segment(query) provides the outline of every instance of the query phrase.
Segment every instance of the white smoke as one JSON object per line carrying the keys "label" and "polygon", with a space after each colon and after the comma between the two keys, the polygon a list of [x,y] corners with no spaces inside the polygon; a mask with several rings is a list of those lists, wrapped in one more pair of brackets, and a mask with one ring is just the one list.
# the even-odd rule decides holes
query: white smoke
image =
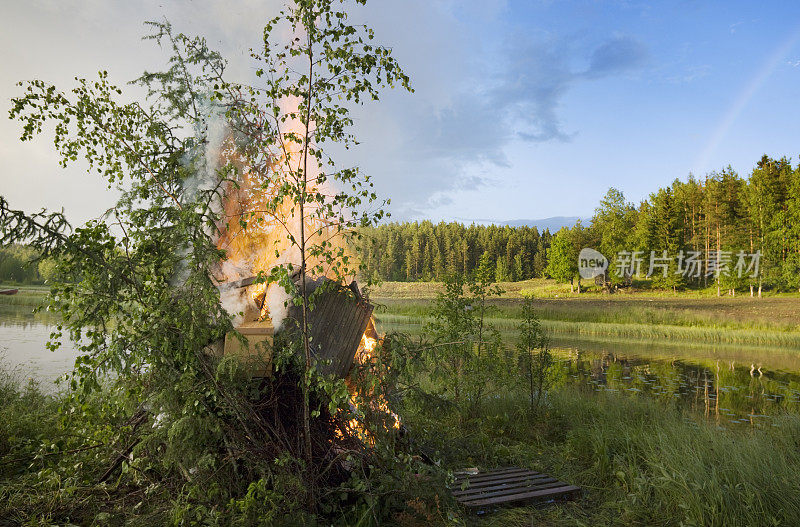
{"label": "white smoke", "polygon": [[288,315],[288,306],[292,296],[280,285],[273,283],[268,286],[265,301],[273,327],[276,331],[280,329],[284,321]]}
{"label": "white smoke", "polygon": [[[187,168],[190,175],[183,181],[183,190],[180,196],[183,208],[192,204],[198,199],[200,193],[213,189],[219,183],[220,154],[226,137],[228,133],[228,126],[224,116],[224,110],[206,98],[198,102],[201,118],[195,124],[194,132],[197,144],[183,155],[181,162]],[[190,252],[190,247],[184,246],[175,249],[180,261],[170,282],[173,287],[178,287],[185,283],[190,274],[188,260]],[[219,199],[210,201],[211,213],[217,213],[221,211],[221,203]],[[211,235],[210,226],[205,226],[206,234]]]}
{"label": "white smoke", "polygon": [[[225,143],[230,134],[230,128],[223,108],[213,102],[208,98],[204,98],[197,104],[201,118],[195,125],[195,136],[198,140],[198,144],[185,155],[184,164],[191,167],[191,175],[184,182],[185,203],[191,203],[198,199],[201,193],[214,189],[220,182],[221,177],[219,172],[221,168]],[[223,287],[220,291],[220,302],[225,311],[231,315],[234,325],[239,325],[244,321],[249,310],[253,308],[253,302],[246,288]],[[234,281],[252,275],[251,265],[247,262],[233,262],[229,260],[222,262],[218,278],[224,281]],[[218,197],[210,202],[212,213],[222,213],[222,202]],[[212,235],[209,225],[207,234]]]}
{"label": "white smoke", "polygon": [[220,300],[223,307],[232,317],[233,324],[236,326],[240,325],[245,319],[245,314],[253,301],[247,293],[246,288],[229,288],[223,288],[220,292]]}
{"label": "white smoke", "polygon": [[[246,288],[234,287],[222,287],[220,291],[220,301],[222,306],[233,318],[234,325],[240,325],[244,320],[249,307],[251,307],[252,300]],[[222,262],[221,271],[225,281],[233,281],[242,278],[246,271],[229,260]]]}
{"label": "white smoke", "polygon": [[[288,306],[292,299],[292,294],[286,292],[285,288],[277,283],[270,283],[266,292],[265,303],[273,326],[276,331],[282,327],[283,323],[288,315]],[[275,266],[290,266],[294,269],[299,269],[300,265],[300,255],[299,248],[295,246],[291,246],[282,251],[274,263]]]}
{"label": "white smoke", "polygon": [[230,131],[225,115],[225,109],[205,98],[198,103],[198,107],[201,117],[195,126],[195,136],[198,140],[198,144],[185,155],[184,163],[192,168],[192,175],[184,181],[184,194],[189,201],[195,200],[200,192],[213,189],[218,183],[220,179],[218,171],[220,169],[221,155],[225,141]]}

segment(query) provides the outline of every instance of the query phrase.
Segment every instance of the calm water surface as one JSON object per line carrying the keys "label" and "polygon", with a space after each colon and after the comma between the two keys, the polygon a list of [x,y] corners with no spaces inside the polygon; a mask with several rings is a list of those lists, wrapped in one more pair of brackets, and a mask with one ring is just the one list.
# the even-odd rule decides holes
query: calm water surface
{"label": "calm water surface", "polygon": [[[667,405],[685,409],[713,420],[723,426],[771,426],[774,416],[789,412],[800,413],[800,352],[786,349],[755,347],[696,345],[689,343],[647,342],[600,339],[569,335],[555,335],[551,337],[552,348],[557,360],[552,377],[555,385],[576,384],[588,390],[607,390],[635,397],[652,397]],[[419,324],[392,324],[378,324],[383,331],[395,330],[415,334],[422,333]],[[513,345],[514,333],[502,332],[508,343]]]}
{"label": "calm water surface", "polygon": [[44,313],[34,315],[30,306],[0,305],[0,363],[4,369],[13,371],[23,378],[32,378],[38,381],[43,388],[50,390],[56,389],[54,381],[63,374],[70,370],[78,354],[71,342],[64,342],[61,348],[54,352],[46,348],[49,336],[58,320],[51,315]]}
{"label": "calm water surface", "polygon": [[[725,425],[769,425],[771,417],[785,412],[800,413],[800,352],[781,349],[693,345],[682,343],[617,341],[557,335],[552,340],[554,352],[559,360],[554,372],[554,383],[559,384],[574,383],[591,390],[609,390],[637,397],[649,397],[698,413]],[[68,340],[54,353],[45,346],[57,320],[46,314],[33,314],[29,306],[0,306],[0,361],[5,369],[14,369],[20,376],[35,378],[45,389],[55,389],[54,380],[70,370],[78,353]],[[422,327],[412,324],[378,324],[382,331],[395,330],[419,334]],[[504,334],[510,344],[514,340],[513,331]]]}

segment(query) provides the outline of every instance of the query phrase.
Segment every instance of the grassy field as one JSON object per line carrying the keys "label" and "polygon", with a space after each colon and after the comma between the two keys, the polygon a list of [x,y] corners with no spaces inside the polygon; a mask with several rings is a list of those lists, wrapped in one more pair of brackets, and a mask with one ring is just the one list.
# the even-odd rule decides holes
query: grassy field
{"label": "grassy field", "polygon": [[[521,298],[525,296],[531,296],[535,298],[555,298],[586,297],[625,298],[629,297],[642,298],[718,298],[715,286],[699,289],[676,291],[653,288],[649,280],[635,280],[632,286],[620,289],[611,296],[593,283],[582,281],[581,295],[572,291],[569,283],[559,283],[551,279],[539,278],[517,282],[504,282],[498,283],[504,291],[503,298]],[[373,289],[373,296],[385,298],[433,298],[442,287],[441,282],[384,282]],[[762,297],[793,298],[800,301],[800,293],[773,293],[765,290]],[[738,290],[735,298],[749,297],[749,290]]]}
{"label": "grassy field", "polygon": [[[439,454],[449,468],[519,466],[550,473],[561,480],[583,486],[585,493],[582,501],[545,508],[508,508],[466,522],[480,525],[776,525],[800,523],[800,502],[786,494],[796,495],[800,462],[798,437],[800,417],[793,414],[780,415],[766,428],[733,430],[688,413],[668,401],[565,386],[550,391],[544,409],[536,415],[526,411],[518,393],[504,393],[485,402],[477,419],[465,422],[420,412],[405,412],[410,430],[430,430],[427,447]],[[711,344],[729,345],[737,360],[756,360],[747,346],[761,346],[759,353],[783,357],[789,370],[796,370],[796,351],[800,349],[800,299],[795,295],[765,295],[762,299],[745,295],[716,297],[716,289],[677,293],[642,289],[609,295],[592,288],[580,295],[548,279],[500,285],[507,291],[491,303],[496,309],[490,322],[512,339],[521,313],[521,297],[531,296],[543,326],[554,337],[602,339],[627,343],[668,343],[684,349]],[[380,322],[388,326],[418,328],[429,319],[430,307],[442,285],[435,283],[385,283],[371,291]]]}
{"label": "grassy field", "polygon": [[[445,487],[431,489],[443,498],[430,523],[406,523],[410,525],[434,524],[489,525],[800,525],[800,501],[796,500],[800,467],[800,415],[779,414],[765,427],[726,428],[678,406],[674,401],[599,391],[572,384],[558,386],[547,393],[542,407],[531,412],[524,394],[510,388],[486,398],[476,413],[466,418],[444,405],[434,410],[407,399],[397,409],[417,449],[440,462],[443,468],[520,466],[547,473],[584,489],[582,500],[545,508],[507,508],[476,517],[447,503]],[[537,295],[534,302],[544,327],[557,339],[560,335],[638,341],[683,343],[686,348],[701,342],[737,343],[739,352],[754,343],[776,347],[776,352],[796,358],[800,343],[800,298],[775,296],[758,299],[681,294],[674,296],[651,293],[608,295],[597,294],[565,295],[556,284],[544,282],[537,291],[554,288],[553,296]],[[75,490],[69,485],[54,484],[56,467],[77,467],[94,477],[106,467],[81,451],[59,453],[37,458],[42,442],[65,432],[59,428],[58,395],[45,395],[33,386],[12,386],[0,373],[0,456],[12,461],[0,465],[0,517],[34,509],[45,520],[52,511],[76,506]],[[426,321],[439,284],[385,284],[371,292],[380,322],[418,325]],[[491,321],[512,336],[517,325],[524,285],[492,303],[498,308]],[[39,302],[44,290],[27,288],[8,300]]]}
{"label": "grassy field", "polygon": [[[550,280],[500,284],[506,291],[502,297],[490,300],[495,309],[491,321],[500,329],[514,329],[521,312],[521,298],[530,292],[537,313],[546,329],[555,334],[588,336],[638,340],[779,347],[783,349],[800,350],[800,298],[790,295],[776,295],[753,299],[748,296],[718,297],[693,292],[669,293],[646,291],[635,293],[602,294],[595,292],[569,294],[569,289]],[[370,292],[380,322],[391,324],[422,324],[427,321],[433,300],[441,289],[440,283],[407,283],[389,282]]]}
{"label": "grassy field", "polygon": [[[488,399],[475,416],[466,419],[444,407],[436,412],[406,404],[401,410],[406,427],[413,436],[415,447],[438,460],[442,468],[455,471],[467,467],[521,466],[546,473],[584,489],[580,500],[555,506],[505,508],[477,516],[456,507],[447,500],[448,490],[431,480],[429,491],[441,497],[428,507],[419,501],[420,518],[400,521],[400,525],[552,526],[595,525],[688,525],[721,526],[800,525],[800,502],[797,498],[797,476],[800,472],[800,417],[793,415],[777,416],[769,428],[725,429],[663,401],[566,386],[549,391],[541,409],[530,411],[525,396],[512,390]],[[16,385],[0,370],[0,518],[41,526],[71,514],[97,525],[148,524],[142,513],[120,498],[126,490],[111,483],[92,494],[92,487],[75,487],[75,481],[94,480],[107,464],[90,449],[60,450],[48,444],[71,429],[63,430],[57,410],[61,396],[43,394],[33,385]],[[148,502],[151,508],[170,507],[163,491],[153,493]],[[240,525],[262,524],[242,517]],[[170,518],[161,516],[158,525]]]}
{"label": "grassy field", "polygon": [[[800,331],[785,331],[707,327],[677,326],[654,324],[577,322],[573,321],[551,320],[546,318],[541,320],[541,325],[552,335],[571,335],[587,337],[604,337],[637,341],[659,341],[663,340],[688,343],[719,344],[732,344],[750,346],[766,346],[797,350],[800,350]],[[422,314],[413,316],[391,313],[377,314],[378,322],[388,326],[409,325],[421,326],[430,319]],[[516,318],[487,318],[487,322],[500,330],[514,331],[519,324]]]}

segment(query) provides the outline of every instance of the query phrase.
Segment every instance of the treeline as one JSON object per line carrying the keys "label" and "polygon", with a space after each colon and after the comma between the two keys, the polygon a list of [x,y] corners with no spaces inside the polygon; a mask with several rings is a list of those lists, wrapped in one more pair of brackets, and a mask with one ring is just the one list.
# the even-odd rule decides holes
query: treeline
{"label": "treeline", "polygon": [[536,228],[499,226],[465,225],[458,223],[433,223],[429,221],[416,222],[392,223],[362,230],[361,248],[363,262],[370,277],[393,281],[440,281],[449,275],[467,275],[477,268],[484,253],[494,267],[496,281],[517,281],[543,276],[547,265],[546,252],[550,244],[551,234],[546,230],[540,234]]}
{"label": "treeline", "polygon": [[43,284],[55,274],[55,264],[50,260],[39,260],[39,255],[33,248],[18,244],[0,247],[0,283],[23,284]]}
{"label": "treeline", "polygon": [[[496,281],[516,281],[545,276],[580,285],[578,254],[583,247],[599,250],[610,261],[606,279],[616,284],[649,275],[654,285],[674,289],[716,286],[731,292],[749,286],[759,290],[763,287],[784,291],[800,289],[800,165],[794,168],[788,158],[774,159],[764,156],[745,179],[729,167],[700,179],[690,175],[686,181],[676,179],[670,186],[659,189],[638,205],[627,202],[622,192],[612,187],[601,201],[589,225],[576,224],[553,235],[528,227],[506,227],[423,222],[392,223],[364,230],[360,248],[367,271],[373,278],[394,281],[443,280],[448,274],[473,273],[484,253],[494,264]],[[629,269],[620,272],[620,254],[629,259]]]}
{"label": "treeline", "polygon": [[[787,157],[776,160],[764,155],[745,180],[731,168],[709,174],[702,180],[690,176],[687,181],[675,180],[671,186],[659,189],[637,206],[626,202],[622,193],[612,187],[601,202],[588,228],[579,224],[555,234],[549,254],[547,274],[562,281],[579,280],[578,255],[582,247],[598,249],[609,261],[608,279],[615,282],[625,281],[628,270],[632,276],[650,276],[655,284],[667,288],[706,287],[716,285],[717,289],[734,294],[737,289],[749,287],[751,291],[765,287],[780,291],[797,290],[800,286],[800,166],[793,167]],[[639,267],[631,263],[639,257]]]}

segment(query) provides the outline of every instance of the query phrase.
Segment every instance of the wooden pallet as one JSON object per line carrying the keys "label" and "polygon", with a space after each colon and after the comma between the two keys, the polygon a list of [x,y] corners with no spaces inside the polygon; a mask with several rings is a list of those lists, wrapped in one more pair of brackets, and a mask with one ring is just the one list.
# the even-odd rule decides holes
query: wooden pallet
{"label": "wooden pallet", "polygon": [[557,480],[549,475],[515,467],[511,467],[475,473],[456,473],[452,493],[456,501],[469,508],[484,508],[512,504],[520,504],[532,502],[545,502],[576,499],[581,495],[581,488]]}

